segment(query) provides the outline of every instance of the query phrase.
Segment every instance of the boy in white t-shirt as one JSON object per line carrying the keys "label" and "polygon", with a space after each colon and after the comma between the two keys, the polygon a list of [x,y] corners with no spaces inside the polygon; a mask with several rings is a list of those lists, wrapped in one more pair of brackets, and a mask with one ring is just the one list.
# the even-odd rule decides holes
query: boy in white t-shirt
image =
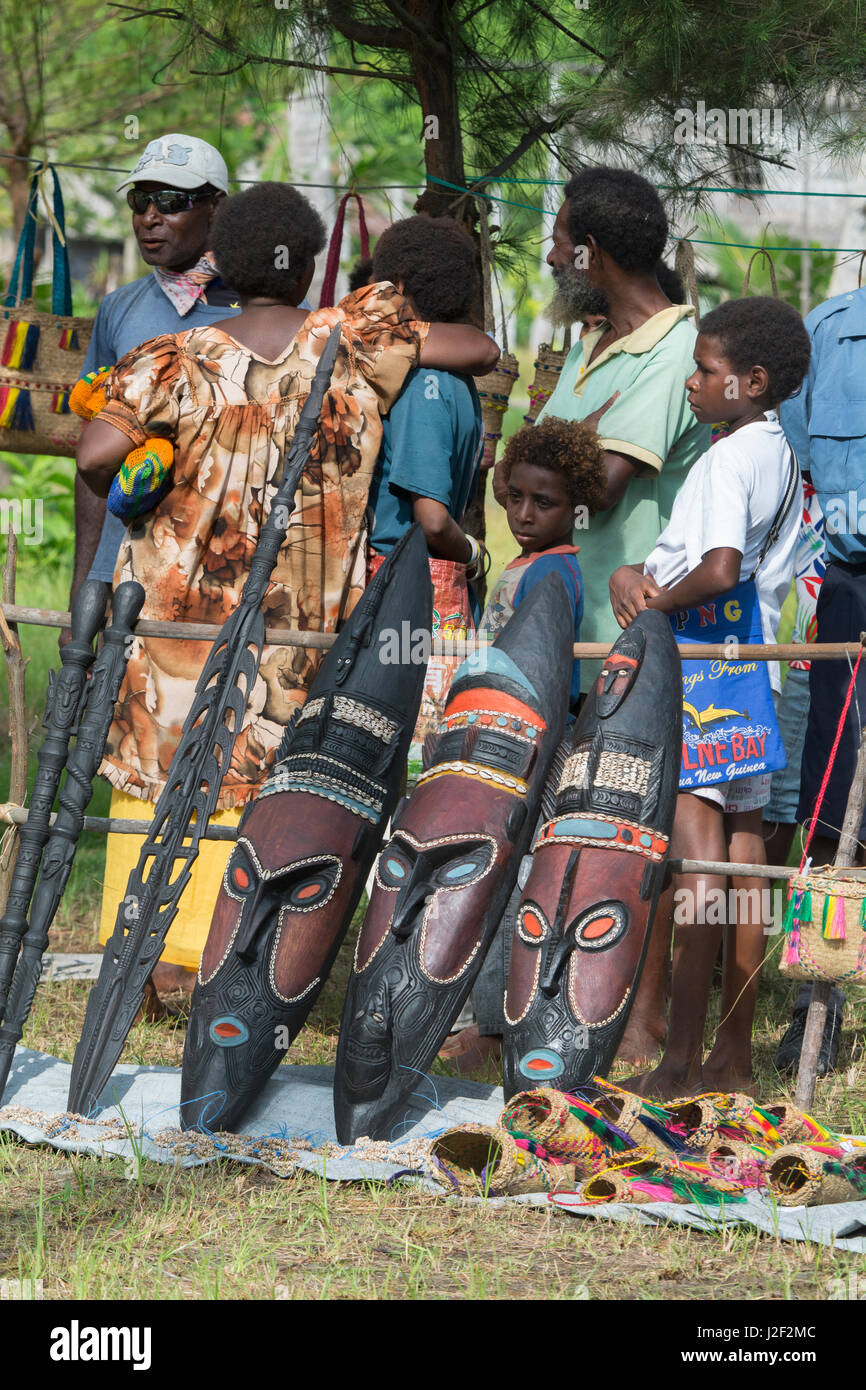
{"label": "boy in white t-shirt", "polygon": [[[793,574],[800,510],[800,488],[791,489],[791,454],[774,409],[798,389],[808,368],[811,343],[798,313],[788,304],[769,298],[751,298],[724,303],[703,319],[694,352],[697,370],[685,381],[691,408],[700,423],[726,419],[730,431],[694,464],[673,505],[670,521],[644,566],[620,567],[610,578],[611,603],[622,628],[646,607],[673,614],[718,599],[754,573],[764,641],[775,643],[781,608]],[[665,1098],[704,1091],[752,1090],[751,1033],[764,949],[760,907],[765,880],[733,875],[731,894],[724,875],[674,875],[674,958],[668,1044],[658,1067],[626,1084],[640,1093]],[[765,863],[760,810],[769,798],[769,774],[679,793],[671,857],[748,864]],[[702,1064],[704,1026],[713,970],[724,929],[724,961],[721,1020],[710,1055]],[[778,663],[770,664],[771,688],[780,690]],[[775,521],[778,533],[768,549],[765,544]]]}

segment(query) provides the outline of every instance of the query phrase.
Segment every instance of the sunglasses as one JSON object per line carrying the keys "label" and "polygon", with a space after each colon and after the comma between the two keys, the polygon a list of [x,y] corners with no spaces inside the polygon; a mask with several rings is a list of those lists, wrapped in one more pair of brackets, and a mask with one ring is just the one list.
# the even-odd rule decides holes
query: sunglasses
{"label": "sunglasses", "polygon": [[164,189],[149,191],[134,187],[127,190],[127,202],[132,211],[141,216],[152,202],[159,213],[168,215],[190,210],[196,203],[211,198],[214,194],[207,192],[190,192],[174,189]]}

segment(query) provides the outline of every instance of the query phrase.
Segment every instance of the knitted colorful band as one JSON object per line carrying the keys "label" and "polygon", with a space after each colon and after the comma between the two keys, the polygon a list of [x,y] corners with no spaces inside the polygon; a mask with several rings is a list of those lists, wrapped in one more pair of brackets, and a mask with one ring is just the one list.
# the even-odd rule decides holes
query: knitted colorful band
{"label": "knitted colorful band", "polygon": [[102,388],[111,368],[104,367],[87,374],[76,383],[69,394],[69,409],[88,422],[103,409],[106,403],[105,393]]}
{"label": "knitted colorful band", "polygon": [[108,510],[125,520],[129,520],[153,509],[167,489],[174,456],[174,450],[170,440],[156,437],[145,440],[144,445],[131,451],[124,461],[119,472],[112,482],[107,502]]}

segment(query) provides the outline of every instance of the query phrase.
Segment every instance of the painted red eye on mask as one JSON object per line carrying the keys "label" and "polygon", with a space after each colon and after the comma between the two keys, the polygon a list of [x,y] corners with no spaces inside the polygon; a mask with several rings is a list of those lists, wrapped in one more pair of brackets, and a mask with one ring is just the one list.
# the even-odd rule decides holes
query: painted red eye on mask
{"label": "painted red eye on mask", "polygon": [[330,899],[339,879],[338,867],[336,864],[324,870],[303,878],[293,884],[286,899],[286,905],[298,911],[308,911],[317,908]]}
{"label": "painted red eye on mask", "polygon": [[242,860],[230,866],[229,873],[229,882],[237,893],[245,896],[251,892],[253,887],[253,877]]}

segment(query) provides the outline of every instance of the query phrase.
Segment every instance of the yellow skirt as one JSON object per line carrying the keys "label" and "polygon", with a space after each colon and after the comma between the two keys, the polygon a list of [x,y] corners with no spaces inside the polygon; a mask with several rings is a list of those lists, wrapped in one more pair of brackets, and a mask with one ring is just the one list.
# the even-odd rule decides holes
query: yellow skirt
{"label": "yellow skirt", "polygon": [[[178,912],[168,933],[161,958],[163,962],[197,970],[209,929],[214,908],[226,865],[234,846],[234,841],[201,840],[198,856],[193,865],[191,878],[181,898]],[[118,906],[126,896],[129,874],[137,865],[145,836],[113,833],[107,836],[105,872],[100,924],[99,942],[105,944],[113,932]],[[120,819],[151,820],[154,813],[154,803],[142,800],[113,788],[109,816]],[[238,826],[243,807],[216,811],[210,820],[213,825]]]}

